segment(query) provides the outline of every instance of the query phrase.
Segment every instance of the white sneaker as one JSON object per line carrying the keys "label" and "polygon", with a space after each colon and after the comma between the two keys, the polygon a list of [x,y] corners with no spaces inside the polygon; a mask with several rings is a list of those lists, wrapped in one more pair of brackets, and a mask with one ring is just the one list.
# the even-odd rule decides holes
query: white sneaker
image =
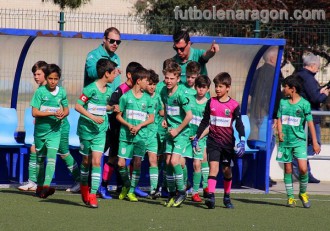
{"label": "white sneaker", "polygon": [[34,182],[30,180],[29,180],[22,185],[17,188],[21,191],[36,191],[37,187],[37,184]]}
{"label": "white sneaker", "polygon": [[70,188],[66,189],[67,192],[71,192],[75,193],[80,191],[80,182],[77,182],[73,184]]}

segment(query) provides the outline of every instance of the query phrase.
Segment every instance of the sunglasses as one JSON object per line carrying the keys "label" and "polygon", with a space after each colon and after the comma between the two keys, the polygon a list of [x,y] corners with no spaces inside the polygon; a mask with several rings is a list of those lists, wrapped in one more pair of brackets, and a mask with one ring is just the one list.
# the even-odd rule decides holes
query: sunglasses
{"label": "sunglasses", "polygon": [[112,44],[117,43],[115,44],[120,45],[121,41],[122,40],[109,39],[108,37],[107,40],[110,44]]}
{"label": "sunglasses", "polygon": [[174,45],[173,44],[173,48],[177,53],[179,49],[181,53],[182,52],[183,52],[187,46],[188,44],[187,42],[186,46],[179,48]]}

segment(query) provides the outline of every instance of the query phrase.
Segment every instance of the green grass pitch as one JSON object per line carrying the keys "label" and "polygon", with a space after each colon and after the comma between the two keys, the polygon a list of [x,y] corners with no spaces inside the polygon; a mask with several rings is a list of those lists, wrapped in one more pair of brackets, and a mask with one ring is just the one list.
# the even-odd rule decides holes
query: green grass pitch
{"label": "green grass pitch", "polygon": [[216,194],[216,208],[212,210],[207,209],[203,203],[193,203],[189,196],[180,208],[167,208],[163,206],[165,199],[161,198],[156,200],[142,199],[135,203],[116,199],[108,200],[99,199],[99,209],[93,209],[86,207],[81,200],[80,194],[73,194],[58,190],[54,195],[44,199],[33,197],[31,193],[20,192],[16,188],[0,189],[0,230],[117,230],[169,230],[173,231],[178,230],[198,231],[215,230],[329,230],[329,212],[330,200],[329,196],[310,195],[312,206],[308,209],[303,208],[298,198],[296,208],[285,207],[286,201],[286,196],[281,194],[259,194],[233,193],[231,197],[236,209],[224,209],[222,202],[222,194]]}

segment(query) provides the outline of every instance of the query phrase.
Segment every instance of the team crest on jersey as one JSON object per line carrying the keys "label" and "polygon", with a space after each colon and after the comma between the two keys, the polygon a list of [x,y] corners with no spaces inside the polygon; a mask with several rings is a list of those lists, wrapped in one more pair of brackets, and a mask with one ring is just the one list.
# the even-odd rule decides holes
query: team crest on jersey
{"label": "team crest on jersey", "polygon": [[177,106],[178,104],[178,103],[177,99],[174,99],[173,101],[173,105]]}
{"label": "team crest on jersey", "polygon": [[225,114],[226,116],[230,116],[230,111],[231,113],[230,109],[225,109]]}
{"label": "team crest on jersey", "polygon": [[296,114],[297,116],[301,114],[301,110],[297,109],[299,110],[296,110]]}
{"label": "team crest on jersey", "polygon": [[143,111],[146,110],[146,105],[147,104],[143,103],[141,104],[141,108]]}

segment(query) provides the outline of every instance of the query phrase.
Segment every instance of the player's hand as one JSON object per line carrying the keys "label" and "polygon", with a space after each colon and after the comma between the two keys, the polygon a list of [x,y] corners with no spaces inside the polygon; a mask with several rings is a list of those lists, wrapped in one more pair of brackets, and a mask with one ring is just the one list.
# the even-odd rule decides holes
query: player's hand
{"label": "player's hand", "polygon": [[198,144],[198,138],[195,136],[192,141],[193,152],[196,153],[201,150]]}
{"label": "player's hand", "polygon": [[119,105],[113,105],[113,110],[111,111],[116,112],[120,112]]}
{"label": "player's hand", "polygon": [[101,124],[105,121],[104,120],[102,117],[96,116],[93,115],[92,119],[95,123],[100,124]]}
{"label": "player's hand", "polygon": [[61,109],[57,110],[55,113],[55,117],[59,119],[63,119],[64,117],[64,111]]}
{"label": "player's hand", "polygon": [[320,145],[316,142],[317,143],[313,144],[313,149],[314,153],[318,155],[320,153],[321,149]]}
{"label": "player's hand", "polygon": [[246,141],[242,140],[237,144],[236,148],[237,146],[237,150],[236,154],[238,157],[242,157],[244,155],[245,151],[245,142]]}
{"label": "player's hand", "polygon": [[169,133],[172,138],[176,137],[178,134],[179,133],[177,128],[172,128],[168,130]]}
{"label": "player's hand", "polygon": [[162,123],[162,127],[166,129],[167,129],[168,125],[167,127],[167,123],[166,120],[163,120]]}
{"label": "player's hand", "polygon": [[283,132],[279,132],[278,135],[278,137],[280,142],[284,142],[284,136]]}

